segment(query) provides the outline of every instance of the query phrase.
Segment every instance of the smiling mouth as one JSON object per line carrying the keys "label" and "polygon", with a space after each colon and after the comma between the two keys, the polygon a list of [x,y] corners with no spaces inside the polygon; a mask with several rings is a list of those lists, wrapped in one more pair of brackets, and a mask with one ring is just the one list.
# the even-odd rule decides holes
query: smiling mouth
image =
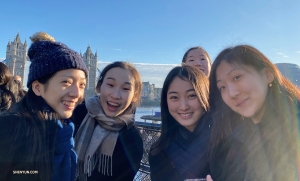
{"label": "smiling mouth", "polygon": [[74,102],[66,101],[61,102],[64,103],[62,104],[68,107],[75,107],[76,103]]}
{"label": "smiling mouth", "polygon": [[121,106],[119,104],[112,102],[108,101],[107,104],[111,106],[117,107]]}
{"label": "smiling mouth", "polygon": [[246,99],[240,102],[237,103],[239,104],[235,105],[238,107],[243,105],[248,99]]}
{"label": "smiling mouth", "polygon": [[191,113],[179,113],[179,115],[183,118],[188,118],[193,114]]}
{"label": "smiling mouth", "polygon": [[107,101],[107,109],[112,112],[113,112],[117,111],[120,106],[120,104],[113,102]]}

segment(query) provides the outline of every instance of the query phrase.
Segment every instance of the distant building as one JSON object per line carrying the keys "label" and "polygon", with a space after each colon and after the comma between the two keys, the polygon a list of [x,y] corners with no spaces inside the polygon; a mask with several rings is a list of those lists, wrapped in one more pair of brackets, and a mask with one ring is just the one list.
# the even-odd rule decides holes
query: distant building
{"label": "distant building", "polygon": [[143,86],[142,94],[141,96],[142,100],[153,100],[154,98],[154,89],[153,84],[151,84],[148,82],[142,82]]}
{"label": "distant building", "polygon": [[12,75],[17,75],[21,77],[23,82],[25,75],[25,68],[26,60],[28,59],[27,54],[27,44],[26,39],[24,43],[21,42],[19,32],[11,43],[9,40],[6,49],[6,58],[3,62],[7,65]]}
{"label": "distant building", "polygon": [[300,87],[300,69],[299,65],[290,63],[278,63],[274,64],[276,65],[282,74],[282,75],[288,79],[297,86]]}
{"label": "distant building", "polygon": [[97,70],[97,60],[98,56],[96,51],[94,55],[92,52],[90,46],[88,46],[86,51],[82,56],[80,52],[80,54],[82,57],[86,65],[89,72],[88,78],[87,81],[85,93],[85,97],[88,98],[96,94],[95,91],[96,86],[97,82],[97,76],[96,78]]}
{"label": "distant building", "polygon": [[162,88],[154,88],[154,92],[155,98],[153,99],[157,100],[160,100],[162,91]]}
{"label": "distant building", "polygon": [[[7,65],[10,71],[13,75],[17,75],[21,77],[23,82],[25,75],[25,69],[26,61],[30,59],[27,56],[27,44],[26,39],[24,43],[21,42],[19,32],[11,43],[9,40],[6,49],[6,59],[2,61]],[[95,90],[97,82],[97,78],[96,75],[98,70],[97,65],[97,58],[98,60],[97,51],[94,55],[92,52],[90,46],[88,46],[86,51],[82,56],[81,52],[80,54],[87,66],[89,73],[87,81],[85,93],[85,97],[88,98],[94,95],[95,95]]]}
{"label": "distant building", "polygon": [[161,94],[161,92],[162,88],[155,88],[155,84],[151,84],[148,82],[142,82],[143,85],[142,96],[141,96],[143,100],[160,100]]}

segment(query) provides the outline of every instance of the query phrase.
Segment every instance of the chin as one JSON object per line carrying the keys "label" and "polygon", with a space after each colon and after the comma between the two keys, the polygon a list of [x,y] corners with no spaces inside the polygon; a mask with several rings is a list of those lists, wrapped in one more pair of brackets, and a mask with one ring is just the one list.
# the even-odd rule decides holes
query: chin
{"label": "chin", "polygon": [[72,115],[72,113],[69,114],[69,113],[65,114],[61,114],[59,115],[61,119],[67,119],[71,117]]}

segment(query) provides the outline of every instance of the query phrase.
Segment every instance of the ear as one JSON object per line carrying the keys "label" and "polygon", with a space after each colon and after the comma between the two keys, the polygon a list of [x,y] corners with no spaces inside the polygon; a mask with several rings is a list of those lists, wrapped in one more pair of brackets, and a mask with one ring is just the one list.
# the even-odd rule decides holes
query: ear
{"label": "ear", "polygon": [[264,69],[263,71],[266,76],[267,81],[267,85],[268,84],[274,81],[274,75],[273,74],[269,69],[265,68]]}
{"label": "ear", "polygon": [[43,85],[39,82],[36,80],[31,84],[33,92],[38,96],[41,96],[43,88],[42,90],[42,87]]}

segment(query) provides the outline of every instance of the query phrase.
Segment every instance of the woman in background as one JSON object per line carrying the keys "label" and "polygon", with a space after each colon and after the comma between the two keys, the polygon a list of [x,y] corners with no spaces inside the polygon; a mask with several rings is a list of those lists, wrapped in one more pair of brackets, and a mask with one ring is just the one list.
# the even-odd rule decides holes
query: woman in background
{"label": "woman in background", "polygon": [[10,72],[8,68],[4,63],[0,62],[0,113],[5,111],[9,109],[12,105],[18,101],[19,101],[18,96],[18,84],[14,82],[13,77]]}
{"label": "woman in background", "polygon": [[211,121],[209,113],[207,112],[209,108],[208,100],[208,96],[209,83],[207,78],[201,70],[191,66],[174,67],[169,73],[166,78],[163,85],[161,99],[161,115],[162,121],[161,130],[161,134],[159,138],[151,147],[149,155],[150,172],[152,181],[167,181],[165,180],[180,181],[186,179],[205,178],[208,173],[210,173],[208,163],[208,149],[210,134],[210,127]]}
{"label": "woman in background", "polygon": [[212,144],[211,167],[212,177],[215,181],[250,180],[258,180],[271,181],[282,180],[293,181],[298,180],[299,146],[300,92],[298,88],[285,78],[281,74],[274,64],[269,61],[260,51],[248,45],[240,45],[223,50],[216,58],[213,64],[210,79],[210,103],[213,114]]}
{"label": "woman in background", "polygon": [[194,47],[192,47],[186,51],[182,59],[182,64],[185,65],[197,67],[199,69],[204,72],[204,74],[208,77],[210,73],[212,63],[209,55],[202,47],[198,46]]}
{"label": "woman in background", "polygon": [[76,127],[75,148],[78,155],[78,162],[79,180],[98,181],[98,180],[113,181],[132,181],[139,168],[143,153],[143,141],[135,125],[134,118],[134,112],[140,101],[142,86],[141,78],[137,70],[130,63],[124,62],[115,62],[108,65],[102,70],[96,89],[100,96],[95,96],[88,99],[85,103],[78,106],[74,112],[73,119]]}

